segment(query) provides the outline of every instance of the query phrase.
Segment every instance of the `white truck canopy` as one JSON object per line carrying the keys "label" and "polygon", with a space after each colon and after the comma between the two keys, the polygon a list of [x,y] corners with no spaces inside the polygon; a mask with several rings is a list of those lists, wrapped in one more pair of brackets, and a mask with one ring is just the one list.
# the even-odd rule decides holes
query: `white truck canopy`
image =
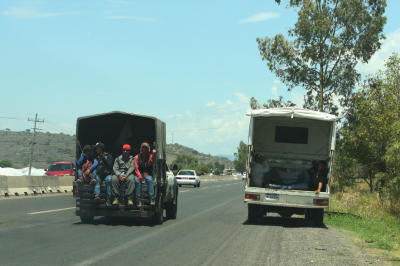
{"label": "white truck canopy", "polygon": [[250,122],[249,139],[248,143],[251,147],[250,153],[253,155],[258,153],[268,158],[286,158],[311,160],[316,159],[326,159],[331,156],[335,148],[335,128],[336,116],[331,114],[294,107],[286,107],[284,108],[260,109],[250,111],[247,115],[251,117]]}
{"label": "white truck canopy", "polygon": [[303,118],[307,118],[316,120],[331,121],[336,121],[337,117],[334,115],[322,112],[315,111],[296,107],[285,107],[281,108],[259,109],[253,110],[245,115],[255,117],[261,117],[259,116],[268,117],[287,117],[296,118],[294,117]]}

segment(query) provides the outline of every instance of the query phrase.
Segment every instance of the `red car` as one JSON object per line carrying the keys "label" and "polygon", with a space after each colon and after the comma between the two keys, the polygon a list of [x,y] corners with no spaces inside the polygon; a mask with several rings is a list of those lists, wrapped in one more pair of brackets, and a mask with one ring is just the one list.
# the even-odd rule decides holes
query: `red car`
{"label": "red car", "polygon": [[48,176],[71,176],[75,175],[75,170],[76,170],[75,166],[75,162],[67,161],[60,161],[58,162],[54,162],[50,165],[49,169],[43,169],[47,172],[45,174]]}

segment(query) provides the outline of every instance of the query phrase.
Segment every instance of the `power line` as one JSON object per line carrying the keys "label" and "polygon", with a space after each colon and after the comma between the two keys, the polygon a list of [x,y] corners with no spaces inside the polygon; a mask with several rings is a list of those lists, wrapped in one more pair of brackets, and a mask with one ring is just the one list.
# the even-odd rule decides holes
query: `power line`
{"label": "power line", "polygon": [[25,120],[28,118],[26,117],[0,117],[2,119],[8,119],[21,120]]}

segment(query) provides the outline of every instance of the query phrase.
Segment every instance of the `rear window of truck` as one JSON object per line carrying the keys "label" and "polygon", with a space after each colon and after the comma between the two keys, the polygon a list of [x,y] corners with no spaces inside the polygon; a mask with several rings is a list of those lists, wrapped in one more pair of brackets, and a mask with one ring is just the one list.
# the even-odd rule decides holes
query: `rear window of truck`
{"label": "rear window of truck", "polygon": [[308,128],[300,127],[299,127],[298,127],[276,126],[275,131],[275,142],[281,143],[302,144],[307,144],[308,142]]}

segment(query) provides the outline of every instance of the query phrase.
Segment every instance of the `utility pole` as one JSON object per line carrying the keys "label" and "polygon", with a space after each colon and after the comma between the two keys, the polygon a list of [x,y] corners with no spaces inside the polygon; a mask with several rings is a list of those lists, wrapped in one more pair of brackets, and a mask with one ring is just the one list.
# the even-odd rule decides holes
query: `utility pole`
{"label": "utility pole", "polygon": [[41,130],[36,128],[36,123],[39,122],[44,122],[44,120],[38,120],[37,118],[38,114],[36,114],[36,116],[34,120],[29,118],[28,117],[28,121],[34,121],[33,136],[33,138],[31,142],[30,141],[31,147],[30,163],[29,166],[29,174],[27,175],[31,176],[31,170],[33,158],[34,145],[36,144],[35,140],[36,130]]}

